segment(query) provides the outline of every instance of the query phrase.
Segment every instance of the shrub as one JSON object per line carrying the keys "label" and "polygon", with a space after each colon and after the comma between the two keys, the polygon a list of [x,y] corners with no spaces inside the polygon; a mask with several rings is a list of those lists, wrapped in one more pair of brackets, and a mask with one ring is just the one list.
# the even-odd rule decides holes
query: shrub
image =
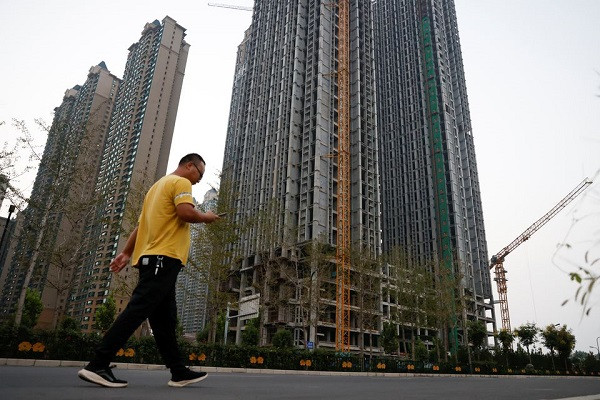
{"label": "shrub", "polygon": [[293,339],[292,334],[289,330],[283,329],[276,332],[272,339],[272,343],[276,348],[280,349],[293,348]]}
{"label": "shrub", "polygon": [[259,331],[258,327],[259,323],[258,317],[248,321],[245,328],[242,332],[242,344],[246,346],[254,346],[258,345],[259,337]]}

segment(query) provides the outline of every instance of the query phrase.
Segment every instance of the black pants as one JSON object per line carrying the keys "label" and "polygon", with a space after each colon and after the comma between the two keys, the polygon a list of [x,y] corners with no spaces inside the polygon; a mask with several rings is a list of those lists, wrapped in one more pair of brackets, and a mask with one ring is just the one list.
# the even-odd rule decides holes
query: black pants
{"label": "black pants", "polygon": [[[158,349],[167,368],[174,369],[184,368],[184,364],[178,347],[176,335],[177,310],[175,292],[177,276],[182,267],[181,260],[163,256],[162,267],[156,271],[157,256],[142,256],[137,266],[139,270],[139,281],[127,306],[106,333],[100,345],[96,350],[96,358],[91,361],[91,365],[99,368],[107,367],[119,349],[124,346],[127,340],[145,319],[149,319],[150,324]],[[148,259],[147,263],[143,259]]]}

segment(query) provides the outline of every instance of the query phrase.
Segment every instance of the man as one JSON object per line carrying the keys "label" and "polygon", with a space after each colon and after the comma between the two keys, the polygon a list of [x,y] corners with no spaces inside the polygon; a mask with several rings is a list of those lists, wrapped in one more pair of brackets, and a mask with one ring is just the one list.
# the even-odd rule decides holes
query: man
{"label": "man", "polygon": [[195,372],[185,367],[177,344],[176,331],[177,313],[175,295],[175,287],[178,273],[187,261],[190,245],[190,223],[212,223],[220,218],[212,212],[203,213],[195,209],[191,192],[191,186],[199,182],[204,174],[205,163],[200,155],[193,153],[183,157],[175,171],[157,181],[146,194],[137,227],[133,230],[123,250],[110,264],[110,268],[113,273],[119,273],[130,261],[139,271],[139,281],[127,306],[106,333],[95,353],[95,358],[83,369],[78,372],[78,376],[84,380],[107,387],[126,387],[127,382],[114,377],[109,366],[110,362],[117,352],[144,320],[148,319],[161,356],[172,375],[169,386],[180,387],[203,380],[206,376],[206,372]]}

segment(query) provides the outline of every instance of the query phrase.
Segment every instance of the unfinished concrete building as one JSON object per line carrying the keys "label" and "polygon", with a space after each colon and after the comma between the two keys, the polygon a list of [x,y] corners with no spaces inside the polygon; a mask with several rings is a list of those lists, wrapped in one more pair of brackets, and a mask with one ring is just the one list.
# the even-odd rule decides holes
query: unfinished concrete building
{"label": "unfinished concrete building", "polygon": [[[466,315],[458,315],[463,319],[477,319],[486,323],[489,331],[495,331],[495,319],[479,184],[467,94],[454,4],[453,0],[377,0],[373,2],[375,19],[378,119],[382,208],[382,240],[384,253],[400,247],[415,263],[428,264],[439,275],[445,271],[460,282],[460,294],[467,296]],[[396,299],[388,297],[384,299],[384,317],[393,321],[397,308]]]}
{"label": "unfinished concrete building", "polygon": [[[192,224],[190,233],[192,245],[190,249],[188,262],[178,275],[176,296],[178,315],[184,333],[190,336],[194,336],[202,331],[206,325],[209,288],[208,281],[209,272],[206,267],[206,261],[203,257],[201,236],[206,234],[204,224]],[[202,204],[196,204],[196,207],[204,212],[209,211],[216,211],[218,196],[216,189],[212,188],[205,193]]]}
{"label": "unfinished concrete building", "polygon": [[[240,232],[236,250],[239,258],[234,264],[230,286],[237,294],[239,318],[232,318],[230,326],[238,342],[246,321],[261,312],[262,343],[269,343],[277,329],[285,328],[293,331],[296,345],[335,346],[335,257],[319,250],[320,260],[310,247],[317,242],[322,249],[334,249],[337,241],[337,211],[338,91],[336,75],[338,48],[337,7],[331,2],[315,0],[270,0],[255,2],[252,22],[238,51],[223,167],[223,177],[234,189],[235,222],[250,224],[251,228]],[[351,237],[354,248],[364,248],[372,256],[380,253],[379,197],[375,97],[371,1],[351,1],[350,10],[350,43]],[[375,316],[367,326],[357,309],[361,298],[353,290],[350,343],[353,350],[375,340],[379,331],[379,290],[374,290],[371,315]]]}

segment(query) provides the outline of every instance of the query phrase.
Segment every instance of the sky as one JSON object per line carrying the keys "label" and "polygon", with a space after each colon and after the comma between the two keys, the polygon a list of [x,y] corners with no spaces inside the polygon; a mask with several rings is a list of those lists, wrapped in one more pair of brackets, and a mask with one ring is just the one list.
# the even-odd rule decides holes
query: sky
{"label": "sky", "polygon": [[[512,328],[531,321],[543,328],[549,324],[566,324],[577,338],[576,350],[593,351],[600,333],[600,290],[591,293],[591,313],[586,317],[574,297],[577,287],[568,274],[600,257],[600,33],[600,0],[455,0],[473,130],[489,254],[496,254],[550,209],[587,176],[596,180],[586,191],[506,258],[508,297]],[[35,128],[34,119],[40,118],[50,124],[54,107],[60,105],[65,90],[85,81],[89,68],[103,60],[112,73],[122,78],[128,47],[139,39],[144,24],[168,15],[187,29],[186,41],[191,44],[167,172],[174,170],[180,157],[190,151],[198,152],[208,161],[204,181],[194,187],[194,196],[200,200],[211,186],[218,186],[218,175],[222,162],[237,46],[251,21],[251,12],[211,7],[205,1],[109,0],[94,2],[75,0],[0,0],[0,14],[5,17],[0,25],[0,122],[0,144],[15,139],[11,119],[24,120],[41,145],[45,136]],[[31,190],[34,175],[29,174],[16,182],[24,191]],[[229,4],[252,6],[252,0],[228,0]],[[6,217],[8,205],[5,201],[0,214]],[[600,274],[600,261],[592,267]],[[500,312],[497,308],[497,320],[500,327]]]}

